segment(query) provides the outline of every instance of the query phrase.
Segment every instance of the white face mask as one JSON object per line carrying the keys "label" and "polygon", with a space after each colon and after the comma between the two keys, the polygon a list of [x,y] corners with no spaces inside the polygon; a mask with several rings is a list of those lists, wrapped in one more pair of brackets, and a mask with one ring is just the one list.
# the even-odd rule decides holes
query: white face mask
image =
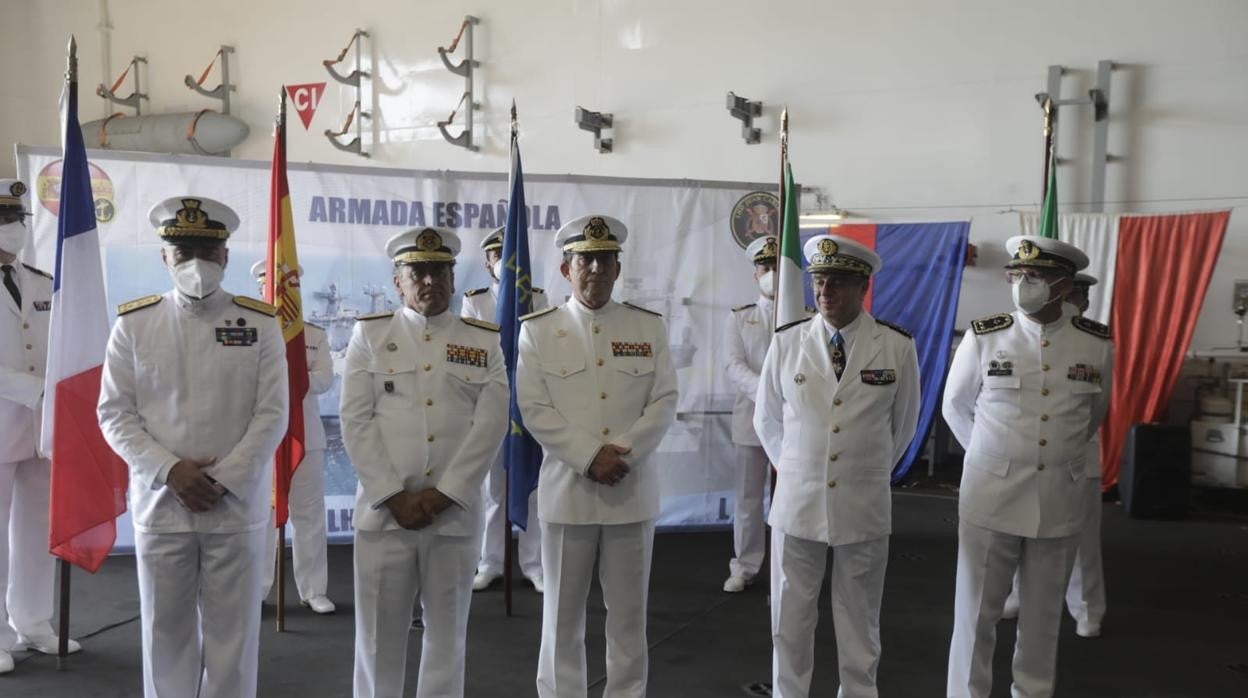
{"label": "white face mask", "polygon": [[1038,312],[1048,305],[1051,299],[1051,284],[1039,279],[1024,277],[1017,282],[1013,284],[1012,291],[1014,303],[1019,310],[1029,315]]}
{"label": "white face mask", "polygon": [[775,271],[768,271],[758,278],[758,285],[761,293],[768,298],[772,298],[774,293],[774,281]]}
{"label": "white face mask", "polygon": [[0,225],[0,251],[8,252],[15,255],[19,253],[25,243],[27,231],[23,221],[16,221],[11,223]]}
{"label": "white face mask", "polygon": [[501,281],[501,274],[503,268],[501,258],[492,264],[491,269],[493,276],[496,281]]}
{"label": "white face mask", "polygon": [[179,263],[168,270],[176,288],[185,295],[198,299],[206,297],[216,291],[220,286],[224,273],[223,265],[210,261],[196,258]]}

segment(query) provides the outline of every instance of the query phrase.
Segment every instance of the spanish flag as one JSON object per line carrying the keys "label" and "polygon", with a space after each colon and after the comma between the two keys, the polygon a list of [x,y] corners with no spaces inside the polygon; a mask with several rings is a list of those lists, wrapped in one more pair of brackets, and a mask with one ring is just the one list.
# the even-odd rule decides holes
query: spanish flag
{"label": "spanish flag", "polygon": [[286,92],[283,86],[277,123],[271,173],[271,201],[264,287],[264,299],[277,307],[277,316],[286,346],[286,356],[289,375],[289,429],[276,451],[274,477],[274,503],[276,526],[282,527],[288,519],[288,500],[292,475],[304,457],[304,424],[302,404],[309,386],[298,264],[292,211],[287,178],[286,139]]}

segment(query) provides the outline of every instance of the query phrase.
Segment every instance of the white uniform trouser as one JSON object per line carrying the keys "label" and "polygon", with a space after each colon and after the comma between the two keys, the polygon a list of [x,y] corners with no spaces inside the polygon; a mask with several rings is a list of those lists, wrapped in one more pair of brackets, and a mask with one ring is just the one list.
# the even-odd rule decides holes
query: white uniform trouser
{"label": "white uniform trouser", "polygon": [[231,534],[134,532],[141,608],[144,694],[148,698],[247,698],[256,696],[260,622],[260,590],[264,535],[262,527],[253,531]]}
{"label": "white uniform trouser", "polygon": [[606,612],[606,681],[602,698],[642,698],[646,695],[648,675],[648,649],[646,633],[648,592],[655,524],[652,520],[628,524],[606,525],[570,525],[542,522],[543,567],[546,586],[543,602],[543,624],[537,676],[538,698],[584,698],[587,694],[585,634],[586,628],[586,607],[596,557]]}
{"label": "white uniform trouser", "polygon": [[737,471],[736,476],[736,497],[733,526],[734,536],[734,558],[729,562],[730,574],[734,576],[753,577],[759,572],[764,558],[765,540],[764,496],[768,479],[769,463],[764,449],[760,446],[735,445]]}
{"label": "white uniform trouser", "polygon": [[48,553],[49,517],[50,463],[44,459],[33,458],[22,461],[0,464],[0,650],[9,650],[17,643],[17,633],[27,636],[47,635],[52,632],[51,621],[53,610],[54,558]]}
{"label": "white uniform trouser", "polygon": [[1015,570],[1019,572],[1020,607],[1013,661],[1013,682],[1011,690],[1013,698],[1043,698],[1053,695],[1063,595],[1073,563],[1078,537],[1074,535],[1060,538],[1026,538],[999,532],[960,522],[953,633],[951,642],[946,694],[951,698],[988,698],[992,683],[992,660],[996,642],[996,630]]}
{"label": "white uniform trouser", "polygon": [[[324,449],[309,450],[292,477],[288,503],[293,553],[293,573],[300,599],[305,600],[327,594],[326,512],[324,502]],[[269,562],[264,568],[263,598],[267,598],[274,582],[275,568],[274,560],[277,542],[277,530],[271,518],[266,540]]]}
{"label": "white uniform trouser", "polygon": [[471,597],[471,583],[476,553],[476,536],[442,536],[427,530],[355,531],[355,634],[354,694],[355,698],[402,698],[404,691],[408,640],[416,598],[421,600],[424,628],[416,693],[416,698],[461,698],[464,692],[466,633]]}
{"label": "white uniform trouser", "polygon": [[[1101,543],[1102,497],[1100,477],[1087,480],[1085,519],[1085,524],[1078,537],[1078,549],[1065,597],[1068,611],[1076,621],[1101,624],[1107,609]],[[1018,606],[1018,593],[1019,575],[1016,571],[1008,603]]]}
{"label": "white uniform trouser", "polygon": [[50,463],[44,459],[33,458],[22,461],[0,464],[0,650],[9,650],[17,643],[17,633],[27,636],[40,636],[52,633],[51,622],[53,610],[54,560],[48,551],[49,519]]}
{"label": "white uniform trouser", "polygon": [[[777,698],[804,698],[808,695],[814,667],[815,632],[818,616],[818,596],[822,586],[829,547],[826,543],[798,538],[773,529],[771,568],[771,627],[773,642],[773,696]],[[841,698],[877,697],[876,677],[881,650],[879,620],[890,539],[886,536],[874,540],[832,547],[831,601],[837,648]]]}
{"label": "white uniform trouser", "polygon": [[[504,567],[504,546],[505,532],[504,527],[506,484],[507,474],[500,461],[492,466],[483,483],[484,533],[477,571],[483,573],[501,574]],[[529,497],[529,513],[526,529],[518,535],[518,552],[520,568],[527,579],[542,578],[540,527],[537,516],[537,494],[535,489]]]}
{"label": "white uniform trouser", "polygon": [[1084,528],[1078,537],[1078,549],[1066,595],[1067,608],[1076,621],[1100,624],[1106,612],[1106,597],[1101,545],[1102,495],[1100,478],[1087,480],[1085,520]]}

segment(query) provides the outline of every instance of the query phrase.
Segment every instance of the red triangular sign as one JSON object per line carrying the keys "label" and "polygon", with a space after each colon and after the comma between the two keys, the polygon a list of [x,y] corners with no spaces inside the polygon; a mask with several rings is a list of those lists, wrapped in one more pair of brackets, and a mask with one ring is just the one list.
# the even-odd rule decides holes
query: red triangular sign
{"label": "red triangular sign", "polygon": [[310,127],[310,123],[322,97],[326,86],[325,82],[286,86],[287,93],[306,130]]}

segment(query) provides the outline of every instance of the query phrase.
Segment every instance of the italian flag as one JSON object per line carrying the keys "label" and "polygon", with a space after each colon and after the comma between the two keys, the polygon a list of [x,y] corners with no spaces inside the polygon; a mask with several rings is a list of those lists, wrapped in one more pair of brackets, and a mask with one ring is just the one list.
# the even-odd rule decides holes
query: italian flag
{"label": "italian flag", "polygon": [[775,297],[775,328],[809,317],[806,311],[803,254],[798,222],[799,218],[800,198],[795,187],[790,163],[785,161],[781,196],[783,217],[781,226],[780,251],[776,272],[777,286]]}

